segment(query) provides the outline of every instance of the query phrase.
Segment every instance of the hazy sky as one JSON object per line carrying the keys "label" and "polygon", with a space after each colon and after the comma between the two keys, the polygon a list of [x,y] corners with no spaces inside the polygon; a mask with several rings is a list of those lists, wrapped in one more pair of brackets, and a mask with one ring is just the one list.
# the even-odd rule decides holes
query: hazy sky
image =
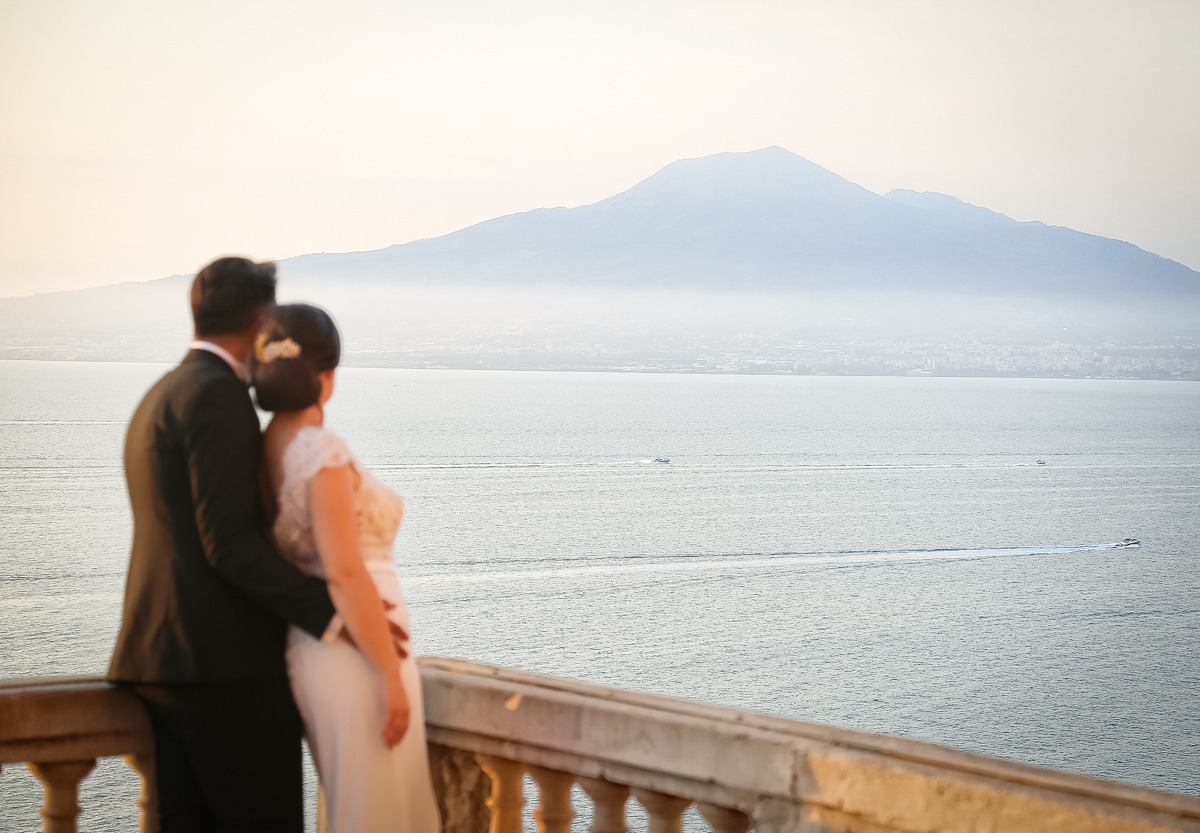
{"label": "hazy sky", "polygon": [[1200,3],[1193,0],[877,0],[635,0],[628,2],[405,0],[0,0],[0,297],[191,272],[223,252],[276,259],[309,252],[365,250],[442,234],[492,217],[544,206],[586,204],[624,190],[675,159],[778,144],[878,193],[899,187],[948,193],[1023,220],[1035,219],[1119,238],[1200,269]]}

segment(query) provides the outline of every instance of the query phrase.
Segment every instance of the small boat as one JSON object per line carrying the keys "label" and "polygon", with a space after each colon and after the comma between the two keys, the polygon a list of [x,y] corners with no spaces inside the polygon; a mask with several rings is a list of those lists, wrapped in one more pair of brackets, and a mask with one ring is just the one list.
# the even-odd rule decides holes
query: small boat
{"label": "small boat", "polygon": [[1045,460],[1040,458],[1039,458],[1035,460],[1035,463],[1040,466],[1045,465],[1047,464]]}
{"label": "small boat", "polygon": [[653,458],[655,463],[667,464],[670,463],[670,458],[662,457]]}
{"label": "small boat", "polygon": [[1134,538],[1125,538],[1115,544],[1115,546],[1120,548],[1138,546],[1141,544],[1140,539]]}

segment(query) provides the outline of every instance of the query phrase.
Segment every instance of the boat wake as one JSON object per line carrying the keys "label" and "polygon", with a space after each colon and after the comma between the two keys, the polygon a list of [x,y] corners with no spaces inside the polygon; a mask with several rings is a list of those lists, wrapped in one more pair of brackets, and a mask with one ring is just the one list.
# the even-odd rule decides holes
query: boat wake
{"label": "boat wake", "polygon": [[681,554],[666,556],[587,557],[506,561],[502,567],[494,563],[457,564],[450,572],[441,572],[452,565],[430,565],[430,573],[412,576],[406,583],[418,585],[448,582],[486,583],[581,575],[640,573],[724,572],[760,569],[794,568],[833,569],[924,563],[942,561],[1066,555],[1078,553],[1108,551],[1141,547],[1140,543],[1115,542],[1106,544],[1058,545],[1018,547],[875,551],[792,552],[752,552],[717,554]]}
{"label": "boat wake", "polygon": [[484,462],[442,463],[368,463],[371,470],[432,470],[455,469],[528,469],[551,468],[590,468],[664,465],[670,463],[668,458],[611,461],[546,461]]}
{"label": "boat wake", "polygon": [[93,419],[0,419],[0,425],[11,426],[53,426],[76,425],[128,425],[128,420]]}
{"label": "boat wake", "polygon": [[[675,467],[706,472],[727,472],[734,473],[874,471],[921,470],[938,469],[945,470],[1038,469],[1046,466],[1042,461],[957,461],[927,462],[844,462],[766,463],[702,460],[694,459]],[[673,462],[667,457],[621,460],[480,460],[456,462],[387,462],[375,460],[364,461],[371,470],[398,471],[410,470],[565,469],[589,469],[623,467],[655,467]],[[1128,463],[1074,464],[1063,467],[1073,469],[1099,469],[1128,468]],[[1144,468],[1200,468],[1200,463],[1172,463],[1140,466]]]}
{"label": "boat wake", "polygon": [[[597,468],[664,465],[672,461],[667,457],[658,457],[632,460],[566,460],[518,461],[479,461],[436,463],[393,463],[367,462],[370,469],[395,471],[412,470],[550,469]],[[686,467],[713,471],[732,472],[883,470],[930,469],[988,469],[1037,467],[1036,463],[1010,462],[1001,463],[981,462],[947,462],[943,463],[827,463],[739,465],[719,464],[714,465],[696,464]]]}

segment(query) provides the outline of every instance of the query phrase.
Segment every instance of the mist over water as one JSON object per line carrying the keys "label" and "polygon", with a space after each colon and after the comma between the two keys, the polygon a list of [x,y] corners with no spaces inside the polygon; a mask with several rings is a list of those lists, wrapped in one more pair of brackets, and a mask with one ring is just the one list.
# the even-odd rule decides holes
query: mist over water
{"label": "mist over water", "polygon": [[[1200,386],[1175,383],[1071,380],[853,378],[344,369],[327,416],[371,470],[406,497],[407,515],[395,552],[421,651],[931,741],[963,749],[1193,794],[1200,783],[1200,572],[1195,568],[1200,530]],[[5,362],[0,364],[0,507],[5,521],[0,543],[0,677],[102,673],[115,635],[130,533],[119,455],[125,420],[162,365]],[[132,815],[132,776],[110,761],[84,783],[84,829],[122,829]],[[22,770],[7,766],[0,774],[0,830],[36,817],[37,791]],[[1140,549],[1113,546],[1127,536],[1143,540]]]}
{"label": "mist over water", "polygon": [[[885,375],[915,370],[944,375],[1088,376],[1200,378],[1200,309],[1193,298],[1147,295],[1076,297],[1008,293],[989,297],[900,289],[878,291],[754,289],[741,287],[734,275],[723,288],[693,289],[591,284],[586,280],[502,287],[482,279],[460,287],[384,281],[350,282],[292,280],[283,274],[279,299],[316,303],[332,311],[346,337],[344,363],[351,366],[478,369],[627,370]],[[142,285],[132,284],[23,299],[0,299],[0,359],[47,359],[175,361],[190,335],[182,278]]]}
{"label": "mist over water", "polygon": [[766,335],[786,330],[818,341],[839,336],[860,339],[918,337],[935,343],[973,336],[1013,343],[1085,339],[1131,343],[1200,337],[1200,314],[1192,304],[1170,297],[1109,294],[1095,297],[999,292],[990,297],[941,291],[891,289],[835,290],[742,289],[734,278],[724,288],[696,289],[552,283],[524,286],[492,286],[482,281],[458,289],[381,283],[340,286],[330,284],[281,283],[280,297],[323,304],[354,325],[345,329],[356,338],[375,337],[386,331],[409,333],[452,332],[461,327],[500,330],[516,326],[561,327],[584,336],[625,328],[627,333],[703,340],[740,333]]}

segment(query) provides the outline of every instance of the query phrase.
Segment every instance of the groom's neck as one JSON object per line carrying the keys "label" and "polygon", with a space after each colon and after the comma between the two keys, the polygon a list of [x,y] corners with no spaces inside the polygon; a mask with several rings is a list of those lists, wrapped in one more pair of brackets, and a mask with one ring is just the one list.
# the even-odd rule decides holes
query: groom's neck
{"label": "groom's neck", "polygon": [[254,342],[254,334],[231,334],[207,335],[195,334],[194,339],[208,342],[216,345],[227,351],[241,362],[245,363],[249,360]]}

